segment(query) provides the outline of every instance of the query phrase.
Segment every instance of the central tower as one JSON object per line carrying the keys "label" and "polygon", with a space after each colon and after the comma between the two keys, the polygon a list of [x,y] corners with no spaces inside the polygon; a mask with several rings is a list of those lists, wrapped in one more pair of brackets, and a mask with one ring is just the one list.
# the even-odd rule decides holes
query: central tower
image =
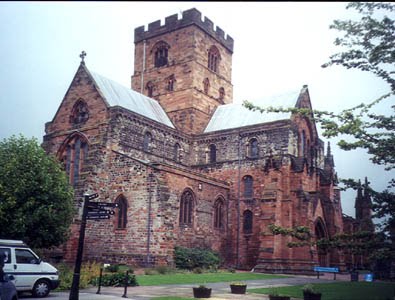
{"label": "central tower", "polygon": [[231,81],[231,74],[233,46],[233,40],[229,35],[225,36],[224,31],[217,26],[214,30],[212,21],[205,17],[203,22],[200,12],[194,8],[183,12],[181,19],[175,14],[165,18],[165,24],[161,26],[160,20],[150,23],[146,32],[143,25],[135,29],[134,39],[135,47],[134,72],[132,79],[132,89],[158,100],[177,128],[186,133],[197,134],[203,132],[217,106],[232,102],[233,88]]}

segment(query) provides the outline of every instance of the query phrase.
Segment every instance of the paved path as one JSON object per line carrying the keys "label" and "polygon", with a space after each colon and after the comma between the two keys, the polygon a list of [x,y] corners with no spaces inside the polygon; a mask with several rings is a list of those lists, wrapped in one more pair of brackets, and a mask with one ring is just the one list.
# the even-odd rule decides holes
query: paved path
{"label": "paved path", "polygon": [[[172,296],[189,297],[193,298],[192,287],[197,286],[196,284],[184,284],[182,285],[141,286],[135,287],[128,287],[127,294],[127,299],[138,300],[148,300],[160,296]],[[334,282],[332,274],[327,274],[318,278],[310,276],[297,276],[286,278],[259,280],[249,280],[245,281],[248,285],[247,289],[252,288],[271,287],[295,285],[302,285],[308,283],[329,283]],[[205,285],[212,288],[211,299],[216,300],[238,299],[249,300],[265,300],[269,298],[262,295],[248,293],[242,296],[230,293],[229,281],[224,283],[209,283]],[[98,288],[92,288],[80,290],[79,297],[80,300],[118,300],[123,299],[124,288],[118,287],[101,287],[101,294],[96,294]],[[53,292],[44,300],[69,300],[69,292]],[[350,275],[337,275],[337,281],[350,281]],[[21,300],[26,299],[33,299],[28,293],[20,297]]]}

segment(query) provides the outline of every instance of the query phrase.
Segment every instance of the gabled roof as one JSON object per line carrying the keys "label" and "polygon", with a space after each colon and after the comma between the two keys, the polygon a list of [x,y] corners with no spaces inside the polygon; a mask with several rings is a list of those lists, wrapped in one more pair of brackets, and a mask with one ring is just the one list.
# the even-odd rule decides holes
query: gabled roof
{"label": "gabled roof", "polygon": [[157,101],[139,93],[118,83],[96,73],[87,70],[91,75],[94,80],[99,91],[102,95],[107,103],[109,107],[118,106],[123,107],[131,111],[146,117],[170,127],[175,128],[174,126],[163,109]]}
{"label": "gabled roof", "polygon": [[[226,104],[218,107],[212,117],[204,132],[206,133],[211,132],[228,129],[237,128],[245,126],[265,123],[282,120],[290,119],[292,113],[283,113],[281,112],[277,113],[273,112],[267,113],[262,113],[258,111],[253,111],[248,109],[241,104]],[[304,88],[302,91],[292,91],[288,93],[269,97],[262,98],[257,101],[251,101],[255,104],[263,108],[274,107],[276,108],[281,107],[285,109],[295,107],[297,103],[300,94],[304,92]]]}

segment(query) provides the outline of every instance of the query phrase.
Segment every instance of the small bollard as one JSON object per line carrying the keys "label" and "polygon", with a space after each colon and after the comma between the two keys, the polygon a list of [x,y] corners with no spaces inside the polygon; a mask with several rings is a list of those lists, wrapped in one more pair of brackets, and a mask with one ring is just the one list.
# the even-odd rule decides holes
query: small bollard
{"label": "small bollard", "polygon": [[128,298],[127,295],[128,278],[128,275],[129,271],[126,271],[125,278],[124,294],[121,296],[124,298]]}
{"label": "small bollard", "polygon": [[103,269],[101,266],[100,271],[98,286],[98,289],[96,293],[96,294],[100,294],[101,287],[102,281],[102,277]]}

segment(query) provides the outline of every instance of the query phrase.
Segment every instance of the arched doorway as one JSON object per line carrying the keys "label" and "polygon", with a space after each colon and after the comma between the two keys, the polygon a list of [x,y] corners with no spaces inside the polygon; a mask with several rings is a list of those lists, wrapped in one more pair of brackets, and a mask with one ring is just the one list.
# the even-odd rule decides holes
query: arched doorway
{"label": "arched doorway", "polygon": [[[325,224],[322,218],[318,218],[315,222],[315,236],[316,240],[322,239],[323,238],[327,238],[328,236]],[[325,249],[321,249],[317,247],[318,258],[318,262],[320,266],[329,266],[329,255]]]}

